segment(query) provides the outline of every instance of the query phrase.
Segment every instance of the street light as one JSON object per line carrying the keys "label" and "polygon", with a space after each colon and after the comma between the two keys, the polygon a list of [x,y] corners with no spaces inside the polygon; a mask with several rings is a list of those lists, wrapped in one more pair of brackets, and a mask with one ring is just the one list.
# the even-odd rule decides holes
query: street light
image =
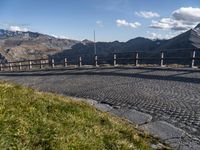
{"label": "street light", "polygon": [[96,38],[95,29],[94,31],[94,53],[96,57]]}

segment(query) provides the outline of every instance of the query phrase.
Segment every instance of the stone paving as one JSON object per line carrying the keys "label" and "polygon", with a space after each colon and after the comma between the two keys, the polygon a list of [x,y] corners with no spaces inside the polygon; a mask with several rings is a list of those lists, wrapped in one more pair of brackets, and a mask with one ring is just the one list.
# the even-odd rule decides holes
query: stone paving
{"label": "stone paving", "polygon": [[200,146],[200,74],[200,70],[186,69],[172,69],[150,68],[103,68],[99,69],[91,68],[92,69],[87,68],[83,69],[64,69],[22,72],[0,72],[0,79],[5,80],[13,81],[27,86],[36,88],[43,91],[54,92],[70,96],[91,99],[111,106],[115,108],[133,109],[152,116],[152,122],[157,121],[164,121],[187,132],[191,137],[191,141],[195,141]]}

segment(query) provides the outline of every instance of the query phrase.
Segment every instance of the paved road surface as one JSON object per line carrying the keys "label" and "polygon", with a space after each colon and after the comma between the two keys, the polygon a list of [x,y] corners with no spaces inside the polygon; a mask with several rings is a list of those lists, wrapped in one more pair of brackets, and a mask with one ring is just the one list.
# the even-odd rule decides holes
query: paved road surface
{"label": "paved road surface", "polygon": [[117,106],[134,109],[138,110],[138,111],[150,114],[153,118],[153,120],[158,120],[165,121],[173,125],[186,131],[195,137],[200,139],[200,70],[195,70],[187,69],[183,70],[175,69],[168,69],[150,68],[146,69],[142,68],[125,68],[127,69],[119,68],[103,68],[101,69],[76,69],[47,71],[15,72],[10,73],[6,72],[0,73],[0,79],[12,81],[28,86],[37,88],[44,91],[55,92],[71,96],[93,99],[113,106]]}

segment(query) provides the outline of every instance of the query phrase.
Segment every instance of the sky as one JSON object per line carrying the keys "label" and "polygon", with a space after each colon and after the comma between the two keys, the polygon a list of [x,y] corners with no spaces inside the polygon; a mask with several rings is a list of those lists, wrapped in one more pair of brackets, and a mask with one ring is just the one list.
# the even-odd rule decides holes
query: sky
{"label": "sky", "polygon": [[136,37],[144,37],[154,39],[158,38],[163,39],[168,39],[196,26],[200,21],[200,0],[0,0],[0,28],[16,31],[32,31],[52,35],[59,38],[64,38],[80,40],[88,39],[89,40],[93,40],[93,32],[95,29],[96,35],[96,41],[127,41]]}

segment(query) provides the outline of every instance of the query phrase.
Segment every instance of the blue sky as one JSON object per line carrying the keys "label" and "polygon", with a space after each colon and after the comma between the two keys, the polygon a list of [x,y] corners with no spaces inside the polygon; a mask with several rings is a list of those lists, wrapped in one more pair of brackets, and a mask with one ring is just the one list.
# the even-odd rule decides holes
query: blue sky
{"label": "blue sky", "polygon": [[170,38],[193,27],[200,22],[200,0],[70,0],[0,0],[0,28],[15,30],[20,30],[24,31],[29,30],[44,33],[61,37],[65,37],[80,40],[86,39],[93,40],[93,30],[96,30],[97,41],[115,41],[113,40],[125,41],[140,36],[151,38]]}

